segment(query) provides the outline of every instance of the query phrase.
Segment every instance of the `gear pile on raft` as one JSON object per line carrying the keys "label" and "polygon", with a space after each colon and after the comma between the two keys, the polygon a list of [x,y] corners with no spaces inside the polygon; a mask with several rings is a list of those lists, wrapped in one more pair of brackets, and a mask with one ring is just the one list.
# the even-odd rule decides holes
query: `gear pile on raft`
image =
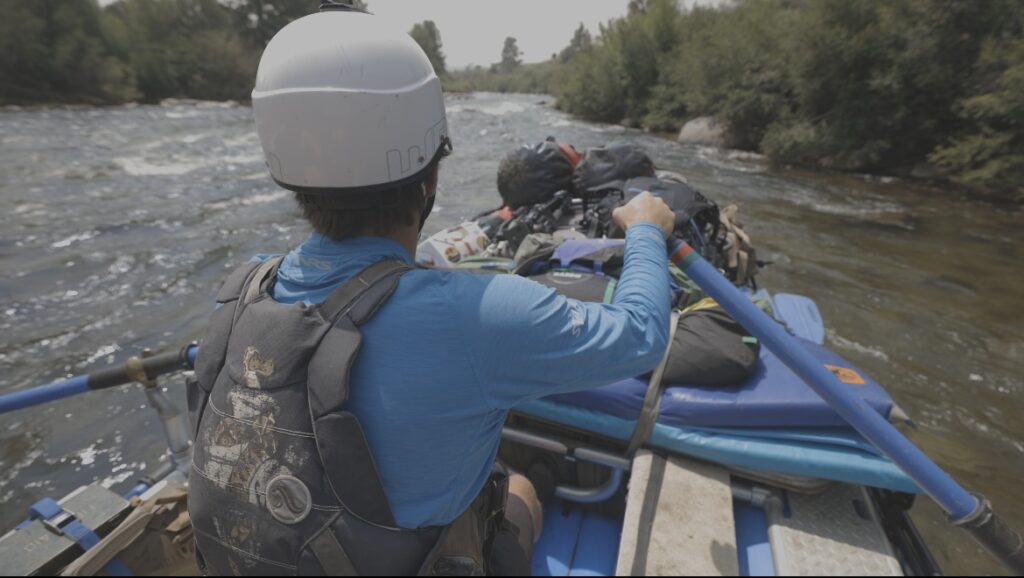
{"label": "gear pile on raft", "polygon": [[[701,290],[684,272],[669,261],[674,315],[670,350],[655,372],[592,390],[550,397],[516,407],[507,426],[503,457],[515,465],[515,443],[540,432],[597,442],[601,450],[633,456],[627,492],[611,465],[612,477],[596,476],[603,484],[585,490],[565,488],[558,496],[577,505],[565,507],[569,518],[553,515],[545,522],[574,549],[571,556],[542,540],[534,557],[535,575],[654,573],[660,563],[680,573],[759,575],[849,572],[871,575],[927,574],[938,570],[907,514],[920,490],[915,482],[870,444],[798,376]],[[419,266],[483,274],[522,274],[578,301],[612,303],[623,264],[625,236],[611,218],[614,210],[645,190],[663,199],[676,214],[673,238],[688,244],[780,325],[872,411],[897,424],[909,420],[882,386],[857,367],[825,347],[825,326],[816,304],[805,296],[769,293],[756,282],[762,262],[734,204],[721,204],[701,193],[680,173],[659,169],[643,148],[618,142],[583,151],[551,139],[510,152],[500,163],[497,182],[503,206],[428,237],[417,249]],[[658,518],[672,500],[692,500],[687,521]],[[736,545],[723,567],[712,554],[718,542]],[[599,553],[585,541],[601,538],[607,543]],[[663,501],[651,507],[652,495]]]}
{"label": "gear pile on raft", "polygon": [[[897,424],[908,419],[882,386],[857,367],[824,347],[825,326],[815,302],[805,296],[770,293],[757,285],[757,272],[764,266],[734,204],[721,205],[700,192],[680,173],[659,169],[643,148],[619,142],[582,151],[551,138],[535,145],[523,145],[500,162],[497,183],[503,205],[459,225],[435,233],[420,244],[416,257],[419,266],[482,274],[518,274],[580,301],[612,303],[624,258],[624,234],[613,222],[611,212],[645,190],[663,199],[676,214],[674,237],[689,244],[772,318],[785,327],[820,363],[861,396],[868,407]],[[916,483],[869,444],[791,370],[670,262],[669,267],[675,326],[669,352],[658,371],[593,390],[551,397],[517,407],[517,413],[627,442],[634,448],[653,447],[755,472],[758,478],[817,488],[828,482],[843,482],[918,494]]]}
{"label": "gear pile on raft", "polygon": [[[722,207],[693,187],[681,173],[659,170],[643,148],[616,142],[580,153],[575,147],[551,138],[541,143],[523,146],[509,153],[500,163],[496,185],[504,205],[460,225],[436,233],[419,245],[416,262],[421,266],[489,274],[518,274],[539,282],[573,299],[611,304],[624,260],[624,232],[613,222],[612,212],[645,190],[665,201],[676,213],[674,238],[689,244],[736,285],[749,291],[757,303],[768,312],[772,306],[767,293],[757,291],[756,274],[765,263],[758,261],[753,243],[738,218],[739,206],[732,204]],[[669,263],[673,306],[680,314],[669,361],[663,378],[664,382],[708,386],[734,386],[742,384],[756,371],[761,345],[713,301],[674,264]]]}

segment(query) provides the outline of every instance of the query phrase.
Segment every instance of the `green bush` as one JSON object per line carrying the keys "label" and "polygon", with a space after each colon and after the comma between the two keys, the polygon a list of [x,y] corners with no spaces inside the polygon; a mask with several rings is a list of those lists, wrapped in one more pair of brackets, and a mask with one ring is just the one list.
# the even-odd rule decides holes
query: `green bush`
{"label": "green bush", "polygon": [[680,14],[671,5],[652,0],[632,3],[629,15],[604,25],[591,50],[572,56],[554,88],[564,109],[585,118],[604,121],[641,121],[645,128],[661,131],[676,130],[692,116],[713,116],[726,125],[732,146],[759,151],[778,161],[841,169],[904,172],[929,159],[966,185],[1021,193],[1023,150],[1021,120],[1024,70],[1021,35],[1024,30],[1024,2],[1009,0],[742,0],[721,8],[696,8]]}
{"label": "green bush", "polygon": [[978,187],[1020,201],[1024,200],[1024,38],[1010,39],[992,39],[985,46],[979,61],[979,83],[986,93],[964,99],[960,104],[959,113],[969,123],[969,127],[931,155],[931,160],[952,172],[955,180],[965,184]]}

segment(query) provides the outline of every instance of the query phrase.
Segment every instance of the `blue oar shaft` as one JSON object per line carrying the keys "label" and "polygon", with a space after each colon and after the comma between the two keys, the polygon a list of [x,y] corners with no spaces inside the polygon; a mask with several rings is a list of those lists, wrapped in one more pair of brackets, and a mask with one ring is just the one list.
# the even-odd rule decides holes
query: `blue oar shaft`
{"label": "blue oar shaft", "polygon": [[724,276],[685,243],[676,241],[670,248],[670,259],[737,321],[778,357],[855,429],[897,465],[949,514],[954,524],[970,533],[982,545],[1018,575],[1024,575],[1024,539],[996,516],[987,500],[974,496],[961,486],[817,360],[793,337],[760,310]]}
{"label": "blue oar shaft", "polygon": [[82,375],[21,391],[17,391],[0,397],[0,414],[50,402],[90,391],[87,375]]}
{"label": "blue oar shaft", "polygon": [[146,358],[133,358],[123,365],[69,378],[44,385],[10,393],[0,396],[0,414],[6,413],[59,400],[95,390],[113,387],[139,381],[139,377],[154,379],[161,375],[194,367],[198,346],[191,344],[179,352],[167,353]]}

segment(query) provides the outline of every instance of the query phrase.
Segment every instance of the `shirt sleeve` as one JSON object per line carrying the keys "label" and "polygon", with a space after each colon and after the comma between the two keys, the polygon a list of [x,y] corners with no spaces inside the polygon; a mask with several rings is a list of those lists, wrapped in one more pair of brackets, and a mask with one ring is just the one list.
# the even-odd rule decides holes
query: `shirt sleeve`
{"label": "shirt sleeve", "polygon": [[661,229],[654,224],[640,223],[630,227],[626,234],[624,265],[612,304],[586,303],[564,297],[552,289],[524,278],[511,275],[496,276],[487,284],[473,321],[481,330],[471,346],[475,352],[474,361],[485,397],[495,409],[506,409],[529,399],[601,386],[651,371],[659,363],[667,347],[671,306],[665,242]]}

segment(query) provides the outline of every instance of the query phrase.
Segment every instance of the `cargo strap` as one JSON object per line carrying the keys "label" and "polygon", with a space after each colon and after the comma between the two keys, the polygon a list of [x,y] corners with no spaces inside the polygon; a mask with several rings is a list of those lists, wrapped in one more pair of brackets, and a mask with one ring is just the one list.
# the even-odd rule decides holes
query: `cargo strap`
{"label": "cargo strap", "polygon": [[[61,576],[96,576],[105,566],[109,574],[109,564],[117,561],[115,557],[131,546],[148,531],[154,530],[171,532],[191,540],[191,527],[185,507],[187,493],[184,489],[174,488],[167,488],[151,498],[144,500],[139,497],[132,498],[133,511],[101,541],[84,555],[70,564],[61,572]],[[166,518],[174,516],[171,521]]]}
{"label": "cargo strap", "polygon": [[[54,500],[50,498],[45,498],[30,506],[30,519],[40,521],[46,529],[60,536],[65,536],[76,542],[84,551],[88,551],[100,542],[100,537],[73,514],[65,510]],[[111,560],[105,568],[108,574],[115,576],[131,576],[131,573],[124,564],[117,560]]]}
{"label": "cargo strap", "polygon": [[659,414],[663,388],[662,379],[668,363],[680,317],[679,311],[673,311],[671,316],[668,343],[665,354],[657,367],[652,374],[643,402],[640,414],[638,418],[636,427],[630,440],[626,456],[633,456],[649,439],[654,429]]}
{"label": "cargo strap", "polygon": [[359,576],[350,558],[330,527],[326,527],[308,543],[310,548],[327,576]]}

